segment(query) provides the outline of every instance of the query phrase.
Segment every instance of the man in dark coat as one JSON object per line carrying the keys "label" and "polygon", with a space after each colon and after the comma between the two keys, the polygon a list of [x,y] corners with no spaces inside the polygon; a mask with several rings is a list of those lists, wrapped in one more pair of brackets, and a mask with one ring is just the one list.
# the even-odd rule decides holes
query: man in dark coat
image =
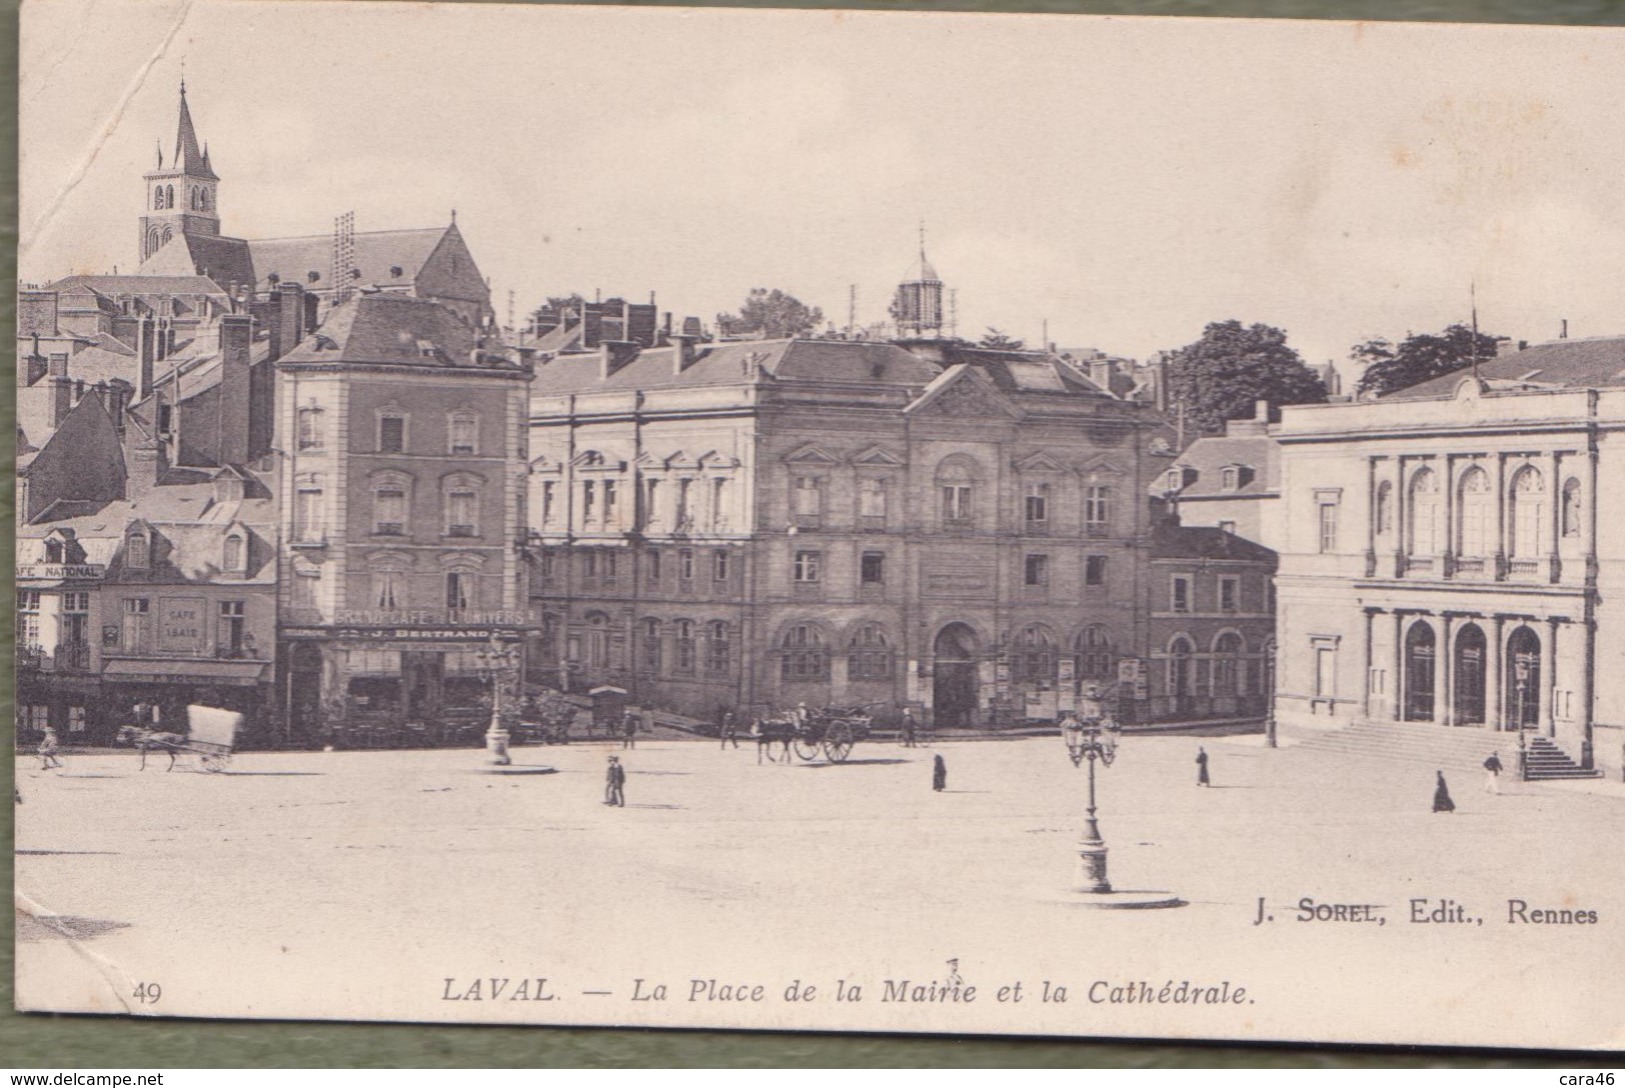
{"label": "man in dark coat", "polygon": [[1209,758],[1204,749],[1199,746],[1199,751],[1195,761],[1198,768],[1197,785],[1201,787],[1211,787],[1208,765]]}
{"label": "man in dark coat", "polygon": [[1498,752],[1494,752],[1484,761],[1483,766],[1486,772],[1486,777],[1484,785],[1484,792],[1498,795],[1499,789],[1498,782],[1503,766],[1498,757]]}
{"label": "man in dark coat", "polygon": [[732,709],[726,709],[723,714],[720,729],[721,747],[726,748],[731,743],[736,750],[739,746],[737,736],[737,726],[735,714]]}
{"label": "man in dark coat", "polygon": [[636,735],[640,725],[639,716],[635,710],[629,708],[625,713],[623,719],[623,749],[634,749],[636,744]]}
{"label": "man in dark coat", "polygon": [[605,804],[617,807],[624,807],[625,803],[624,796],[625,772],[623,767],[616,756],[610,756],[606,776],[606,791]]}
{"label": "man in dark coat", "polygon": [[934,756],[933,773],[933,791],[940,792],[945,791],[947,773],[946,764],[942,755],[939,753]]}
{"label": "man in dark coat", "polygon": [[1445,779],[1441,770],[1436,772],[1437,776],[1436,788],[1434,796],[1432,811],[1436,813],[1441,812],[1455,812],[1455,806],[1450,796]]}

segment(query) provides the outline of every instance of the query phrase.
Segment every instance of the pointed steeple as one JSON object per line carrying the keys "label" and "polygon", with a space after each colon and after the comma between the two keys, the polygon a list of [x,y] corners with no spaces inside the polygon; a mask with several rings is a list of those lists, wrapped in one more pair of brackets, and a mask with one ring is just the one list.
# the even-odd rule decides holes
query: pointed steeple
{"label": "pointed steeple", "polygon": [[175,155],[171,167],[192,176],[218,180],[200,147],[187,102],[184,78],[180,86],[180,103]]}

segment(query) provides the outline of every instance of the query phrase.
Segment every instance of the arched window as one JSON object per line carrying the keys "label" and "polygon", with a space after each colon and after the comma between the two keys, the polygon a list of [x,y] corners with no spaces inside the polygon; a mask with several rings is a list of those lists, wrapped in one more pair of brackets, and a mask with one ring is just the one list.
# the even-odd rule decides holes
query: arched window
{"label": "arched window", "polygon": [[714,620],[707,625],[706,660],[707,671],[714,674],[723,674],[728,672],[731,666],[731,651],[728,624],[723,620]]}
{"label": "arched window", "polygon": [[852,680],[885,680],[890,678],[892,661],[888,642],[880,625],[866,622],[860,626],[849,641],[847,649],[848,661],[848,678]]}
{"label": "arched window", "polygon": [[210,189],[204,188],[199,190],[199,206],[200,210],[207,211],[211,210],[212,199]]}
{"label": "arched window", "polygon": [[648,618],[643,621],[642,630],[642,649],[641,654],[644,670],[652,674],[657,674],[661,671],[661,656],[662,622],[656,618]]}
{"label": "arched window", "polygon": [[154,210],[164,210],[164,187],[160,185],[155,187],[152,206]]}
{"label": "arched window", "polygon": [[1229,696],[1242,694],[1241,657],[1246,645],[1237,632],[1223,632],[1214,639],[1211,680],[1211,693],[1215,696]]}
{"label": "arched window", "polygon": [[1105,680],[1111,678],[1113,667],[1112,649],[1108,630],[1101,625],[1091,625],[1082,631],[1077,639],[1078,669],[1080,678],[1088,680]]}
{"label": "arched window", "polygon": [[1562,535],[1566,538],[1578,538],[1581,534],[1581,483],[1576,477],[1570,477],[1564,482],[1562,494]]}
{"label": "arched window", "polygon": [[1437,554],[1439,543],[1440,502],[1437,475],[1429,468],[1423,467],[1413,475],[1409,489],[1410,495],[1408,552],[1418,556],[1431,556]]}
{"label": "arched window", "polygon": [[944,527],[969,527],[974,515],[975,490],[977,479],[974,464],[965,458],[955,456],[944,459],[937,468],[936,481],[940,504],[938,513]]}
{"label": "arched window", "polygon": [[1484,470],[1475,466],[1464,473],[1459,484],[1460,524],[1457,546],[1459,555],[1466,557],[1484,557],[1493,550],[1494,505],[1491,481]]}
{"label": "arched window", "polygon": [[172,184],[165,187],[165,199],[164,208],[175,208],[175,203],[174,190]]}
{"label": "arched window", "polygon": [[244,537],[239,533],[233,532],[226,537],[223,543],[222,560],[222,570],[226,572],[237,573],[245,570],[246,550]]}
{"label": "arched window", "polygon": [[397,555],[374,560],[369,564],[372,587],[372,607],[382,611],[396,611],[410,605],[407,589],[405,562]]}
{"label": "arched window", "polygon": [[680,619],[674,622],[676,657],[675,668],[679,674],[692,674],[696,667],[696,642],[694,624],[692,620]]}
{"label": "arched window", "polygon": [[1167,684],[1167,693],[1179,699],[1192,695],[1194,690],[1193,673],[1191,665],[1194,646],[1188,638],[1181,635],[1174,638],[1169,645]]}
{"label": "arched window", "polygon": [[1383,536],[1392,530],[1392,484],[1388,481],[1383,481],[1378,486],[1375,499],[1374,521],[1375,533]]}
{"label": "arched window", "polygon": [[1509,499],[1509,520],[1512,527],[1511,556],[1522,559],[1536,559],[1541,553],[1544,545],[1543,524],[1546,499],[1543,476],[1534,466],[1526,466],[1513,477]]}
{"label": "arched window", "polygon": [[200,195],[200,191],[198,187],[194,186],[189,189],[189,206],[192,211],[200,210],[201,204]]}
{"label": "arched window", "polygon": [[1011,656],[1011,671],[1012,679],[1019,682],[1053,682],[1055,678],[1055,658],[1052,641],[1046,629],[1034,623],[1023,628],[1016,636]]}
{"label": "arched window", "polygon": [[400,453],[406,450],[408,417],[406,411],[393,407],[388,407],[378,411],[376,418],[376,451],[382,453]]}
{"label": "arched window", "polygon": [[786,633],[781,646],[781,678],[786,681],[821,681],[828,678],[828,652],[822,636],[817,628],[809,624],[793,625]]}

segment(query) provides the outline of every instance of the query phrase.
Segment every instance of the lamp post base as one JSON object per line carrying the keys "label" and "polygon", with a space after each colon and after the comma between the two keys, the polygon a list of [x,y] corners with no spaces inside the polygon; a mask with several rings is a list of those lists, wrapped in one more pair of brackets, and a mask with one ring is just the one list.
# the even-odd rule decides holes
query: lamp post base
{"label": "lamp post base", "polygon": [[1079,881],[1077,891],[1089,894],[1109,894],[1112,890],[1107,878],[1107,863],[1108,849],[1102,840],[1087,840],[1079,845]]}
{"label": "lamp post base", "polygon": [[508,746],[510,735],[507,730],[499,728],[492,728],[485,734],[485,740],[488,762],[498,766],[507,766],[511,764],[511,758],[508,752]]}

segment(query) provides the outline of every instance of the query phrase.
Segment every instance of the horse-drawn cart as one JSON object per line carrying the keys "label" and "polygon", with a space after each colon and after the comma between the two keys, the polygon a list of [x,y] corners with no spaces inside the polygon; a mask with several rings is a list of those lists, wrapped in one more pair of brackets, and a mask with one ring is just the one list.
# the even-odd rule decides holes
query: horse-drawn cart
{"label": "horse-drawn cart", "polygon": [[793,751],[802,761],[813,761],[821,755],[831,763],[845,762],[858,742],[868,739],[873,718],[867,706],[854,707],[826,707],[818,711],[804,713],[800,710],[785,712],[771,712],[756,719],[752,732],[760,746],[783,745],[786,756]]}
{"label": "horse-drawn cart", "polygon": [[198,755],[200,768],[209,772],[220,772],[229,765],[238,732],[245,716],[235,711],[190,704],[187,708],[188,731],[186,735],[156,731],[133,725],[122,727],[119,735],[120,741],[134,745],[141,754],[141,770],[145,768],[147,752],[154,750],[165,752],[171,757],[167,770],[173,770],[178,754],[187,753]]}

